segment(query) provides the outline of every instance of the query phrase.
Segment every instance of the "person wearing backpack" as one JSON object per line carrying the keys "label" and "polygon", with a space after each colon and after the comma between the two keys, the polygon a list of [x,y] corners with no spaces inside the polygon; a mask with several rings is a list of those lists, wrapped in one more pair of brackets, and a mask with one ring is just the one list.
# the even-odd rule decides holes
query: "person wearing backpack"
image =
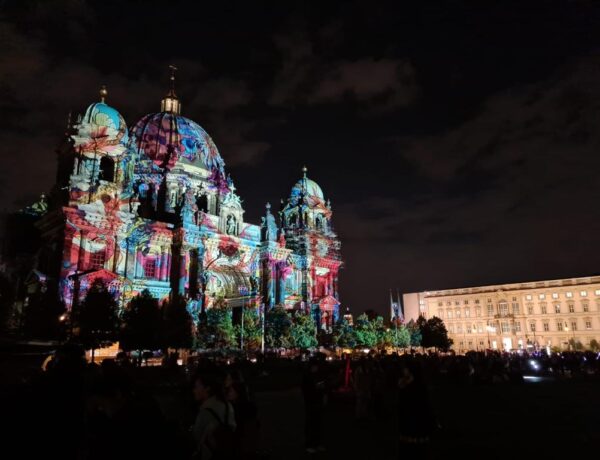
{"label": "person wearing backpack", "polygon": [[193,380],[193,396],[200,406],[195,422],[192,428],[192,432],[196,447],[193,460],[227,460],[234,457],[235,449],[235,432],[236,426],[234,410],[231,404],[224,399],[224,379],[220,374],[206,371],[199,374]]}

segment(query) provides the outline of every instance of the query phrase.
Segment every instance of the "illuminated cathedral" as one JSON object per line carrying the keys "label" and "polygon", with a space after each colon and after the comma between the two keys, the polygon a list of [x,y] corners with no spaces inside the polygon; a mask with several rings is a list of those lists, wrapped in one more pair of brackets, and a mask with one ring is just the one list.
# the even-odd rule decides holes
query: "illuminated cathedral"
{"label": "illuminated cathedral", "polygon": [[58,266],[59,295],[69,310],[82,301],[89,287],[100,278],[123,306],[146,288],[159,300],[177,294],[185,299],[192,317],[224,300],[232,308],[247,306],[272,308],[277,305],[313,313],[321,328],[329,329],[339,315],[338,274],[341,265],[340,242],[333,230],[331,205],[318,184],[307,177],[306,167],[286,200],[281,200],[278,212],[267,203],[261,224],[246,223],[242,203],[215,143],[202,127],[181,115],[181,103],[174,91],[174,78],[171,74],[171,88],[160,103],[160,112],[148,114],[129,128],[117,110],[106,103],[107,91],[102,87],[99,102],[92,103],[81,117],[69,126],[65,140],[58,150],[59,163],[56,185],[50,196],[50,208],[39,224],[45,241],[46,258]]}

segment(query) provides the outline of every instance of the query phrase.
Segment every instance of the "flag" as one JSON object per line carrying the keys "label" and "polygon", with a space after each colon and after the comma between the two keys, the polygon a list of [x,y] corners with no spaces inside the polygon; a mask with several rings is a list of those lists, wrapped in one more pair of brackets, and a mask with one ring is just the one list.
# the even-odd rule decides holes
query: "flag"
{"label": "flag", "polygon": [[391,316],[391,320],[394,321],[398,319],[399,319],[399,306],[397,302],[394,302],[391,289],[390,290],[390,300]]}
{"label": "flag", "polygon": [[402,305],[401,300],[398,289],[397,290],[397,297],[398,313],[398,317],[402,323],[405,319],[404,317],[404,313]]}

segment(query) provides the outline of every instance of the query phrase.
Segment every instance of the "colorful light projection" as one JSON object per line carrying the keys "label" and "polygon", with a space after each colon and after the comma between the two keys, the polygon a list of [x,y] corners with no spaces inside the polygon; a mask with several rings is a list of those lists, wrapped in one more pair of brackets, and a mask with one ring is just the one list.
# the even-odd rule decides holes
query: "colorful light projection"
{"label": "colorful light projection", "polygon": [[241,200],[230,177],[225,174],[225,164],[211,138],[199,125],[173,112],[148,114],[134,125],[129,137],[121,115],[103,102],[91,105],[74,127],[72,156],[74,164],[68,185],[69,203],[62,208],[65,221],[61,274],[61,293],[68,307],[83,299],[88,287],[98,278],[105,280],[123,305],[144,289],[149,289],[156,298],[163,299],[175,292],[188,299],[188,310],[194,314],[211,307],[216,299],[225,298],[230,306],[273,306],[277,304],[313,312],[321,327],[330,328],[339,311],[337,279],[341,263],[339,242],[331,226],[331,208],[318,184],[303,175],[280,210],[278,222],[268,205],[260,226],[245,222]]}

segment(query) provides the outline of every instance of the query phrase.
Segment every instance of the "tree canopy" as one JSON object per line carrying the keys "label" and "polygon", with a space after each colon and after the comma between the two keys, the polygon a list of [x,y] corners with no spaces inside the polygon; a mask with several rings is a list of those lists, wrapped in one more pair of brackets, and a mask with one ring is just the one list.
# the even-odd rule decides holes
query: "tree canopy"
{"label": "tree canopy", "polygon": [[163,324],[162,345],[166,348],[174,348],[178,349],[191,348],[193,341],[193,321],[191,316],[187,310],[186,300],[176,294],[173,297],[164,303],[162,308]]}
{"label": "tree canopy", "polygon": [[317,333],[316,323],[312,315],[301,312],[296,312],[293,317],[291,328],[291,334],[292,344],[294,347],[304,349],[316,347],[318,343],[316,335]]}
{"label": "tree canopy", "polygon": [[95,349],[113,343],[117,338],[119,323],[117,302],[101,280],[96,280],[89,289],[84,300],[78,308],[76,315],[76,321],[79,331],[79,339],[86,348],[92,349],[92,357],[93,359]]}
{"label": "tree canopy", "polygon": [[155,350],[161,347],[162,321],[158,300],[152,296],[149,290],[145,289],[140,294],[133,298],[125,308],[122,314],[122,328],[120,334],[120,344],[123,349],[127,351],[134,350]]}

